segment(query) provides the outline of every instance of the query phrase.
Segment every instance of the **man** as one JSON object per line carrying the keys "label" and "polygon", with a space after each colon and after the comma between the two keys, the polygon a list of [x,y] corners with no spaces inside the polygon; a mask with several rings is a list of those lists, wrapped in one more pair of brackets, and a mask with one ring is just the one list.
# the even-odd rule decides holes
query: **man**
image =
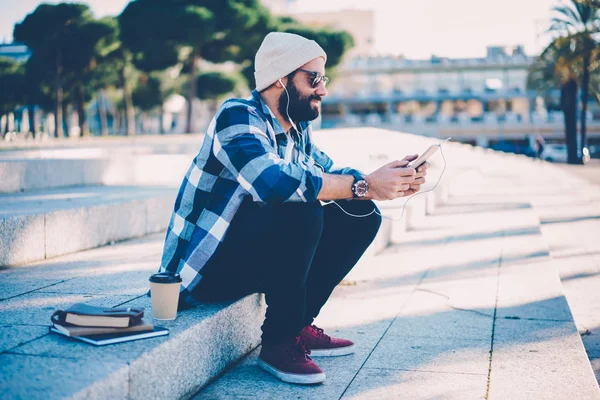
{"label": "man", "polygon": [[[181,309],[200,303],[235,300],[254,292],[264,292],[268,308],[262,329],[262,346],[258,364],[283,381],[302,384],[321,383],[326,375],[309,356],[334,356],[354,353],[354,344],[349,340],[333,338],[312,323],[336,286],[353,267],[375,237],[382,221],[372,200],[392,199],[416,193],[425,179],[427,164],[419,172],[405,166],[417,155],[389,163],[367,176],[352,168],[334,169],[332,160],[312,143],[310,122],[319,116],[322,98],[327,95],[325,71],[326,54],[317,43],[294,34],[269,33],[256,54],[255,70],[256,88],[249,100],[231,99],[223,104],[209,126],[201,149],[188,171],[178,194],[166,238],[161,270],[179,273],[183,279],[180,296]],[[336,200],[343,210],[335,205],[322,206],[320,201]],[[348,215],[370,215],[362,219]]]}

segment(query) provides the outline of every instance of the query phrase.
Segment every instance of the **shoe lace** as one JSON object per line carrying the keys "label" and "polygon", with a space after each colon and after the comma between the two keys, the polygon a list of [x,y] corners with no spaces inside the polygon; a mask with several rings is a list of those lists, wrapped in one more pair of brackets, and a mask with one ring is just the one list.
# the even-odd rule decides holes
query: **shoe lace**
{"label": "shoe lace", "polygon": [[311,325],[311,328],[317,332],[318,337],[323,337],[330,341],[331,341],[331,337],[328,335],[324,333],[324,329],[320,328],[315,325]]}
{"label": "shoe lace", "polygon": [[299,358],[303,358],[308,361],[313,359],[310,358],[311,350],[307,349],[303,338],[301,336],[297,336],[293,345],[290,347],[289,352],[294,361]]}

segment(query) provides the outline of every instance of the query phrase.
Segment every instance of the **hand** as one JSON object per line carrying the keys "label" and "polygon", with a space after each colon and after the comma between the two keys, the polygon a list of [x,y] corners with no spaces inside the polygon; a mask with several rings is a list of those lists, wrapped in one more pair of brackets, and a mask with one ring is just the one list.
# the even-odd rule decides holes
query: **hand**
{"label": "hand", "polygon": [[414,183],[416,172],[414,168],[407,168],[408,163],[417,158],[417,155],[406,156],[403,160],[397,160],[389,163],[378,169],[365,177],[365,179],[369,185],[368,198],[374,200],[390,200],[405,196],[406,192],[410,190],[410,185]]}
{"label": "hand", "polygon": [[415,179],[413,183],[409,185],[409,189],[405,192],[405,196],[413,195],[419,191],[422,184],[424,184],[426,180],[427,171],[430,165],[427,161],[424,164],[417,168],[417,172],[415,175]]}

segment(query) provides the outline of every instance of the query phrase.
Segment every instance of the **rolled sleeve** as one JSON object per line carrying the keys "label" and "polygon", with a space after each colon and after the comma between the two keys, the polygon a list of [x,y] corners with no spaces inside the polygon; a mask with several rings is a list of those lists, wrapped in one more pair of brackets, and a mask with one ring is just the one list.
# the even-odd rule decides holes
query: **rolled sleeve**
{"label": "rolled sleeve", "polygon": [[213,145],[213,152],[216,157],[231,173],[256,202],[271,203],[280,203],[292,201],[315,202],[322,185],[322,171],[316,167],[303,166],[295,163],[287,163],[279,156],[268,135],[266,123],[250,108],[242,106],[234,106],[223,110],[217,117]]}

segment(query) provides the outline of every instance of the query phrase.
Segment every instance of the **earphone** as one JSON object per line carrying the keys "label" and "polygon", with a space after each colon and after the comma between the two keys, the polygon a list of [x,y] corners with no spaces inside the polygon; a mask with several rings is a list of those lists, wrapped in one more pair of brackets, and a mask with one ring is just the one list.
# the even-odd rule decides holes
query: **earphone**
{"label": "earphone", "polygon": [[290,97],[286,87],[281,80],[282,79],[278,79],[278,81],[283,87],[286,93],[287,99],[286,108],[286,112],[288,119],[290,123],[294,128],[298,133],[298,130],[295,124],[291,118],[289,114],[289,109]]}
{"label": "earphone", "polygon": [[[443,152],[441,142],[439,146],[444,162],[444,166],[436,183],[433,188],[426,191],[417,193],[409,197],[404,204],[402,208],[402,212],[400,217],[396,218],[385,216],[379,213],[375,207],[370,213],[362,215],[358,215],[347,212],[345,209],[334,200],[326,202],[322,202],[323,206],[334,204],[342,210],[346,215],[357,218],[364,218],[369,216],[374,213],[382,217],[394,221],[401,220],[404,214],[405,208],[408,202],[417,195],[427,193],[432,191],[438,186],[445,171],[446,167],[446,160]],[[289,109],[290,97],[286,87],[280,79],[278,81],[283,87],[285,91],[287,96],[286,113],[289,121],[296,131],[299,132],[296,126],[292,120],[289,114]]]}

